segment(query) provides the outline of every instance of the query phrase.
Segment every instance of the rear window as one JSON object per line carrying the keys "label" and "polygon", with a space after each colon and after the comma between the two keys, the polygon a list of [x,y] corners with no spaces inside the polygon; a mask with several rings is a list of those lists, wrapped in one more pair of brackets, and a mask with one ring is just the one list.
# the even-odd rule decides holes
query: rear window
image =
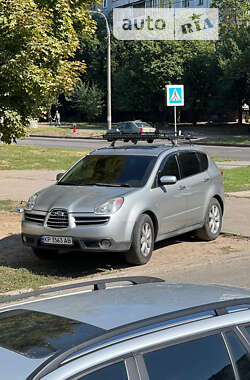
{"label": "rear window", "polygon": [[35,359],[44,358],[51,355],[60,350],[64,350],[70,347],[102,334],[105,330],[89,324],[50,314],[27,310],[20,309],[18,310],[4,312],[0,314],[0,346],[16,352],[30,358]]}

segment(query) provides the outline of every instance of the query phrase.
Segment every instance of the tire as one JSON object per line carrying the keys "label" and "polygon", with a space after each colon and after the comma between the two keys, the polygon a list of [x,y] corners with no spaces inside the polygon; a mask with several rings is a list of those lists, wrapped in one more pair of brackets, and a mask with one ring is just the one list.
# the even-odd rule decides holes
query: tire
{"label": "tire", "polygon": [[129,139],[124,139],[125,144],[126,143],[129,142]]}
{"label": "tire", "polygon": [[217,199],[213,198],[212,198],[210,202],[206,213],[204,225],[202,228],[196,231],[197,236],[201,239],[207,241],[211,241],[216,239],[220,233],[222,225],[222,212],[221,207]]}
{"label": "tire", "polygon": [[152,139],[148,139],[147,142],[149,143],[153,143],[155,141]]}
{"label": "tire", "polygon": [[146,214],[142,214],[138,219],[135,225],[133,232],[132,238],[132,242],[130,250],[125,256],[126,262],[130,264],[137,265],[143,265],[147,263],[151,258],[154,245],[154,228],[153,223],[150,217]]}
{"label": "tire", "polygon": [[32,248],[32,250],[35,256],[36,256],[40,259],[45,260],[53,260],[57,259],[58,255],[58,252],[55,250],[50,249]]}

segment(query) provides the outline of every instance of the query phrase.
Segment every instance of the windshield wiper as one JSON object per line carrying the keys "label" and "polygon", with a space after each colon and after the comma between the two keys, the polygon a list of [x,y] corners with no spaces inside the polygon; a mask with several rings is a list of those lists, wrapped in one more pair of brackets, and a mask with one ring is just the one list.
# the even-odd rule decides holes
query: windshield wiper
{"label": "windshield wiper", "polygon": [[122,184],[117,184],[113,183],[115,184],[107,183],[95,183],[95,186],[99,186],[114,187],[131,187],[130,185],[126,183]]}

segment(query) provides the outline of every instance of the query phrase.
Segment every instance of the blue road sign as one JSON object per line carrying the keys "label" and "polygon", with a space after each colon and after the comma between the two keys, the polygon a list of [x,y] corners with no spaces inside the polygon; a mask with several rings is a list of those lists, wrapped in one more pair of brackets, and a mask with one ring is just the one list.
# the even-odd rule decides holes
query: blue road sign
{"label": "blue road sign", "polygon": [[184,86],[182,85],[168,85],[166,86],[167,94],[167,105],[170,106],[184,106]]}

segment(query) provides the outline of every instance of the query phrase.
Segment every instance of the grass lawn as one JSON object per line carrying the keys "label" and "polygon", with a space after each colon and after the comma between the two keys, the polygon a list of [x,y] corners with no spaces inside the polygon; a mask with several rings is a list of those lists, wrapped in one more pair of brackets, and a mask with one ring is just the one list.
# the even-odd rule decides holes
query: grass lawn
{"label": "grass lawn", "polygon": [[25,260],[25,264],[7,266],[1,265],[0,268],[0,293],[8,292],[19,289],[37,289],[43,286],[50,285],[65,281],[86,279],[89,276],[111,271],[125,267],[125,265],[120,256],[116,258],[105,257],[106,255],[102,258],[99,256],[93,255],[92,259],[89,254],[74,255],[74,259],[71,254],[63,256],[53,261],[49,261]]}
{"label": "grass lawn", "polygon": [[227,169],[223,169],[223,174],[224,172],[223,180],[226,193],[227,192],[234,192],[241,191],[250,190],[250,166],[246,167],[238,168]]}
{"label": "grass lawn", "polygon": [[250,145],[250,136],[217,136],[215,137],[209,137],[201,140],[201,142],[210,143],[221,143],[232,144]]}
{"label": "grass lawn", "polygon": [[21,202],[18,202],[10,200],[0,200],[0,211],[17,212],[17,208],[23,208],[24,206],[19,203]]}
{"label": "grass lawn", "polygon": [[48,147],[26,146],[18,146],[14,144],[10,145],[1,144],[0,147],[0,170],[38,170],[42,169],[53,170],[65,170],[69,168],[75,161],[79,159],[87,153],[86,151],[80,151],[72,149],[65,149]]}
{"label": "grass lawn", "polygon": [[107,127],[106,123],[100,123],[96,124],[92,123],[76,123],[76,133],[73,132],[73,123],[62,124],[60,127],[51,126],[47,123],[42,123],[36,128],[29,129],[29,134],[32,135],[56,136],[61,137],[75,137],[73,138],[82,137],[96,137],[101,136],[106,133]]}

